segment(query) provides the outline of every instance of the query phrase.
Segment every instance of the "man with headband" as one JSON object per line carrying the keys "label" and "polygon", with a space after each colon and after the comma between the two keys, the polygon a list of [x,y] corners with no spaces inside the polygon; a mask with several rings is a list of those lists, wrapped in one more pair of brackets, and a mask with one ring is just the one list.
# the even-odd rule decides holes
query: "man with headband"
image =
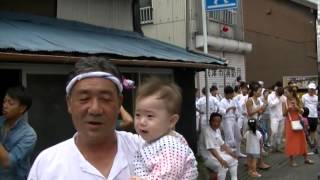
{"label": "man with headband", "polygon": [[70,113],[74,126],[77,132],[72,138],[47,149],[39,154],[34,163],[29,174],[28,180],[45,180],[68,179],[83,179],[87,180],[106,179],[110,180],[117,179],[129,179],[130,175],[129,163],[140,146],[144,142],[141,138],[130,133],[115,131],[115,127],[117,119],[123,99],[122,94],[123,87],[120,79],[120,75],[116,67],[112,65],[103,59],[94,57],[90,58],[85,58],[76,63],[74,71],[66,88],[68,112]]}

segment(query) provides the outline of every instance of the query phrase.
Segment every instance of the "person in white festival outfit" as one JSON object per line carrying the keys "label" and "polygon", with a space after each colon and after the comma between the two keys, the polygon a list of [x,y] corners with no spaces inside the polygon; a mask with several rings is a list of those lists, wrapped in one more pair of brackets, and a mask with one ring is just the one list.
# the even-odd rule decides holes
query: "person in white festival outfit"
{"label": "person in white festival outfit", "polygon": [[221,112],[222,118],[222,128],[224,133],[225,139],[226,144],[230,146],[228,147],[235,148],[237,156],[241,157],[245,157],[245,155],[241,153],[240,152],[240,146],[242,137],[241,134],[240,129],[238,125],[236,120],[239,115],[238,111],[236,107],[236,103],[234,99],[233,101],[234,92],[233,88],[230,86],[226,86],[224,90],[225,96],[220,102],[219,109],[220,114]]}
{"label": "person in white festival outfit", "polygon": [[282,87],[277,87],[268,97],[268,101],[270,113],[270,124],[271,130],[270,141],[271,147],[272,147],[274,151],[281,151],[280,148],[283,133],[284,127],[283,107],[283,103],[284,104],[286,100],[283,95],[284,91]]}
{"label": "person in white festival outfit", "polygon": [[209,122],[210,126],[204,128],[200,135],[199,146],[200,153],[203,159],[206,166],[207,167],[218,174],[218,180],[225,180],[228,169],[231,175],[231,180],[237,180],[237,172],[238,162],[236,154],[232,151],[222,138],[220,128],[221,120],[222,116],[217,113],[212,113]]}
{"label": "person in white festival outfit", "polygon": [[[203,88],[202,91],[203,96],[199,98],[197,102],[196,103],[196,108],[197,110],[200,114],[200,128],[201,128],[205,127],[209,125],[207,117],[206,108],[206,88]],[[208,100],[208,118],[212,112],[217,112],[219,107],[218,100],[209,93]]]}
{"label": "person in white festival outfit", "polygon": [[237,108],[239,112],[239,116],[237,120],[237,122],[242,134],[243,134],[246,132],[247,126],[247,114],[246,103],[248,99],[248,85],[246,82],[242,81],[240,83],[240,88],[241,94],[238,95],[234,97],[235,103],[236,101]]}
{"label": "person in white festival outfit", "polygon": [[303,106],[309,109],[308,121],[309,125],[310,139],[313,149],[314,153],[318,153],[318,147],[317,149],[318,143],[317,131],[318,121],[318,114],[317,110],[318,102],[318,97],[316,93],[316,86],[314,83],[310,83],[308,86],[308,93],[304,94],[302,97],[302,102]]}
{"label": "person in white festival outfit", "polygon": [[73,137],[41,152],[34,162],[27,180],[60,180],[65,179],[69,180],[73,179],[98,180],[110,180],[129,179],[130,175],[129,163],[132,162],[134,155],[144,141],[144,140],[137,135],[125,132],[116,131],[115,126],[122,102],[122,86],[118,70],[106,60],[101,58],[92,57],[82,59],[76,63],[73,73],[66,88],[68,109],[77,132]]}

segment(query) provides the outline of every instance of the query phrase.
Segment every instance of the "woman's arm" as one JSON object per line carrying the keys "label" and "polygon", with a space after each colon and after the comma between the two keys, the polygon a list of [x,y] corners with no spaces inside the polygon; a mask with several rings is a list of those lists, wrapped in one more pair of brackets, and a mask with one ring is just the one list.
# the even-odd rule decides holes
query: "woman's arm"
{"label": "woman's arm", "polygon": [[282,107],[283,115],[286,116],[287,116],[288,110],[287,103],[286,102],[282,102]]}
{"label": "woman's arm", "polygon": [[254,111],[253,108],[253,103],[251,99],[249,100],[248,100],[246,104],[247,110],[248,117],[249,116],[255,115],[254,114],[259,112],[259,109],[258,109]]}

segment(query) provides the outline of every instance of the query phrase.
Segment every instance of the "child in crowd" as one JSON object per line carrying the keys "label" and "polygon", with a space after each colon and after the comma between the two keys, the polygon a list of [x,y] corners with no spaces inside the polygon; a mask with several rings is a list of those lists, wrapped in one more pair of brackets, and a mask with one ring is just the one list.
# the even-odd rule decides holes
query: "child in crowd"
{"label": "child in crowd", "polygon": [[145,142],[135,156],[133,162],[133,177],[130,179],[166,179],[189,180],[193,180],[197,178],[198,174],[197,167],[197,163],[194,155],[183,136],[173,130],[179,118],[182,99],[181,90],[176,84],[163,81],[154,77],[149,79],[138,88],[136,100],[135,118],[134,121],[136,131],[145,141]]}
{"label": "child in crowd", "polygon": [[250,176],[255,177],[261,177],[261,174],[258,173],[256,169],[257,163],[257,159],[260,158],[261,149],[262,141],[262,135],[257,129],[257,123],[255,119],[249,119],[248,122],[248,131],[245,133],[244,138],[246,141],[246,145],[247,161],[249,170],[248,172]]}
{"label": "child in crowd", "polygon": [[309,121],[308,123],[309,109],[306,107],[303,108],[302,118],[302,122],[301,122],[303,126],[304,131],[306,138],[308,144],[311,149],[313,148],[313,147],[310,140],[309,135]]}

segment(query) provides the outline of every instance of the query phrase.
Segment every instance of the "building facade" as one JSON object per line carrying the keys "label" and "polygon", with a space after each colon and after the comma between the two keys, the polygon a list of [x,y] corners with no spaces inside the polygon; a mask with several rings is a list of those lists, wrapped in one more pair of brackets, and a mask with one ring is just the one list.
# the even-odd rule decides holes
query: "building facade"
{"label": "building facade", "polygon": [[[169,43],[186,48],[191,51],[203,52],[202,14],[201,1],[195,0],[140,0],[140,10],[142,29],[145,35]],[[207,17],[208,47],[208,53],[213,56],[224,59],[228,62],[228,65],[234,69],[209,69],[208,80],[208,86],[215,85],[222,91],[225,86],[228,85],[234,86],[236,77],[241,76],[244,81],[246,79],[245,66],[245,54],[251,52],[251,44],[244,42],[244,37],[242,13],[242,1],[238,1],[238,6],[236,9],[230,10],[215,11],[206,13]],[[195,75],[196,82],[195,86],[202,89],[205,85],[205,74],[203,70]]]}
{"label": "building facade", "polygon": [[289,1],[269,0],[256,1],[254,0],[245,0],[243,4],[245,35],[245,40],[253,44],[253,49],[251,53],[246,55],[246,76],[248,80],[264,80],[267,87],[272,85],[277,81],[282,81],[284,76],[317,76],[317,64],[316,17],[317,11],[301,3],[297,3],[298,0]]}
{"label": "building facade", "polygon": [[[151,75],[157,76],[175,81],[184,89],[188,89],[190,91],[183,91],[184,100],[182,107],[181,121],[176,125],[176,130],[185,136],[191,147],[196,151],[196,134],[195,107],[194,103],[195,95],[193,91],[195,82],[194,81],[195,72],[204,68],[221,66],[225,64],[218,59],[188,52],[184,49],[148,38],[140,34],[135,20],[140,17],[135,13],[139,11],[138,0],[107,0],[103,1],[91,0],[50,0],[46,1],[32,0],[25,2],[18,0],[0,1],[0,80],[1,84],[0,93],[0,100],[4,97],[5,90],[10,86],[19,85],[25,85],[33,96],[33,105],[27,114],[27,118],[38,134],[39,139],[33,155],[36,155],[45,148],[71,137],[75,131],[66,108],[65,97],[65,87],[69,73],[77,60],[82,57],[91,56],[97,56],[107,58],[117,65],[125,77],[134,80],[137,86],[147,77]],[[124,107],[132,114],[134,109],[135,90],[124,92]]]}

